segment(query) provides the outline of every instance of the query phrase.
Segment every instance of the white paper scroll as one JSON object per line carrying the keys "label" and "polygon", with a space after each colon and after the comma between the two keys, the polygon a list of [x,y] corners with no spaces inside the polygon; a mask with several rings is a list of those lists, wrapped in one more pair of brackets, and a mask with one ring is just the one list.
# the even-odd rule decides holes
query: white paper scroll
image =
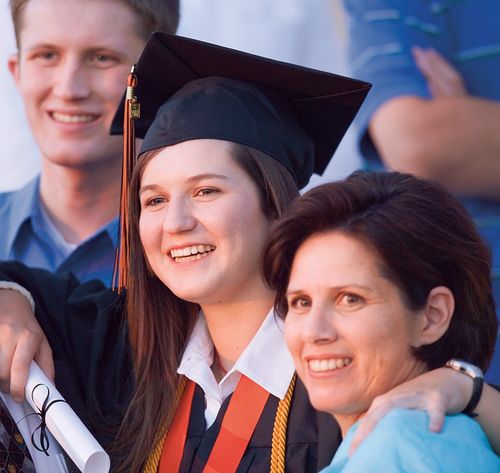
{"label": "white paper scroll", "polygon": [[[47,428],[79,469],[84,473],[108,473],[110,468],[110,460],[107,454],[66,402],[58,402],[51,405],[45,414]],[[40,411],[47,398],[47,404],[55,400],[64,399],[53,384],[42,371],[35,362],[31,362],[25,393],[28,402],[36,412]]]}

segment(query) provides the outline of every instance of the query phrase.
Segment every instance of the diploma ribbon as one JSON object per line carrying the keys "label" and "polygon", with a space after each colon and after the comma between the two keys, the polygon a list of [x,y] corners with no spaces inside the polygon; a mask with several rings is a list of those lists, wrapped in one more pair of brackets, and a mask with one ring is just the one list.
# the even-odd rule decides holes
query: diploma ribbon
{"label": "diploma ribbon", "polygon": [[[33,432],[31,436],[31,443],[36,450],[49,456],[48,449],[49,451],[49,438],[47,433],[46,418],[47,413],[51,406],[59,402],[67,402],[63,399],[57,399],[49,402],[50,394],[50,390],[45,384],[39,383],[32,389],[31,396],[33,403],[36,405],[34,397],[35,390],[39,387],[43,387],[48,391],[39,411],[34,413],[34,414],[39,416],[41,420],[39,425]],[[38,430],[39,432],[39,440],[37,443],[36,436]]]}

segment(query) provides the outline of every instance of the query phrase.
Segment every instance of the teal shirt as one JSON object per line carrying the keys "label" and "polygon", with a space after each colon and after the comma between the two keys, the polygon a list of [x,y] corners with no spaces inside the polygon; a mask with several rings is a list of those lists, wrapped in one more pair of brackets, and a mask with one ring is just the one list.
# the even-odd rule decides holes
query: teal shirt
{"label": "teal shirt", "polygon": [[322,469],[321,473],[494,473],[500,473],[500,457],[495,454],[479,424],[467,416],[459,414],[446,417],[443,432],[433,433],[428,430],[428,414],[422,411],[402,409],[395,409],[382,419],[373,432],[366,438],[352,457],[348,458],[348,451],[358,424],[352,425],[329,467]]}

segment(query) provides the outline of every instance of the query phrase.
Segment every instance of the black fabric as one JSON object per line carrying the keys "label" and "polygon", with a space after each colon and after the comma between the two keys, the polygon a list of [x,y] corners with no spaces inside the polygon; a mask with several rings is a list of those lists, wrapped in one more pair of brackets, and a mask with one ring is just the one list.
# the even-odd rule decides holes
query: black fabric
{"label": "black fabric", "polygon": [[[81,284],[71,275],[61,278],[42,270],[31,269],[19,263],[0,263],[0,280],[17,282],[28,290],[34,296],[36,307],[35,314],[51,345],[56,365],[56,385],[67,401],[105,449],[109,448],[113,435],[113,431],[119,424],[131,395],[133,383],[127,328],[123,315],[124,296],[119,296],[96,281]],[[315,411],[310,404],[304,386],[297,380],[289,417],[287,437],[287,473],[314,473],[329,464],[340,441],[340,430],[332,417]],[[193,473],[201,472],[211,450],[229,399],[224,403],[215,423],[206,432],[204,414],[205,404],[202,390],[198,386],[195,395],[181,471]],[[255,473],[269,470],[271,436],[278,399],[271,395],[238,472]]]}
{"label": "black fabric", "polygon": [[[136,66],[137,81],[136,95],[141,107],[141,118],[135,121],[136,134],[140,137],[146,136],[141,152],[196,138],[215,138],[248,145],[266,153],[286,166],[295,177],[300,187],[307,183],[312,172],[322,173],[353,119],[370,88],[370,84],[346,77],[298,66],[187,38],[156,32],[150,37]],[[231,84],[223,90],[190,96],[189,84],[195,82],[205,84],[213,82]],[[115,116],[111,133],[123,133],[123,104]],[[174,96],[176,105],[158,110]],[[156,119],[164,122],[161,127],[151,127]],[[183,103],[182,110],[175,110],[179,103]],[[165,120],[162,113],[169,113],[169,118]],[[239,88],[233,85],[239,83]]]}

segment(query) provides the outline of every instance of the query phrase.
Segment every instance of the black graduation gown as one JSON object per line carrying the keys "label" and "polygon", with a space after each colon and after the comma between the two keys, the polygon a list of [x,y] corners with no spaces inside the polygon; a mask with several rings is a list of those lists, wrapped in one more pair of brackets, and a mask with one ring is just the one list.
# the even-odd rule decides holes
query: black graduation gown
{"label": "black graduation gown", "polygon": [[[287,428],[286,451],[286,472],[293,473],[316,472],[323,467],[329,464],[340,440],[340,435],[338,427],[331,416],[315,411],[310,404],[304,385],[298,379],[290,408]],[[223,417],[227,409],[231,397],[226,398],[214,422],[207,431],[204,413],[205,403],[203,390],[197,385],[194,395],[184,454],[180,469],[181,473],[201,473],[205,465],[219,432]],[[236,473],[260,473],[269,471],[271,452],[272,434],[275,416],[279,399],[271,395],[268,400]]]}
{"label": "black graduation gown", "polygon": [[[33,294],[36,305],[36,315],[52,347],[56,369],[56,385],[67,401],[105,449],[110,445],[113,431],[119,424],[132,393],[133,377],[126,321],[123,316],[123,297],[107,289],[98,280],[81,284],[70,274],[61,278],[42,270],[30,269],[20,263],[0,263],[0,280],[17,282]],[[291,473],[314,473],[329,464],[341,439],[338,425],[331,416],[315,411],[310,404],[303,384],[298,379],[294,392],[290,409],[287,431],[286,472]],[[202,389],[197,385],[193,402],[187,438],[181,466],[181,473],[201,473],[215,441],[230,398],[226,399],[213,425],[207,431],[204,417],[205,401]],[[269,471],[272,433],[278,398],[270,396],[238,469],[238,473],[260,473]]]}

